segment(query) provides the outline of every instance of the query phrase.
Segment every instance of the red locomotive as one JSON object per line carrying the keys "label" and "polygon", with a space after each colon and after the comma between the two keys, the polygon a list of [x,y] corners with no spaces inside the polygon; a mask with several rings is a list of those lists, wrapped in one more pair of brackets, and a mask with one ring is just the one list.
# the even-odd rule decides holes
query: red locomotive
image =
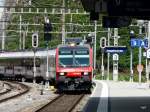
{"label": "red locomotive", "polygon": [[92,85],[92,73],[93,69],[92,62],[92,50],[90,46],[88,45],[61,45],[57,47],[56,52],[56,83],[58,90],[62,91],[69,90],[90,90]]}

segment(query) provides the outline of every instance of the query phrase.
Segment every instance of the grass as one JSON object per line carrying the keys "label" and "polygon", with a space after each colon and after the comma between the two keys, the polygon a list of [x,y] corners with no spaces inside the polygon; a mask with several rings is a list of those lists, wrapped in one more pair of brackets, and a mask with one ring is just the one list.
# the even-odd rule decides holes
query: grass
{"label": "grass", "polygon": [[[128,73],[118,73],[118,81],[130,81],[130,74]],[[139,80],[139,76],[137,72],[136,74],[132,74],[135,76],[133,76],[133,80],[134,82],[138,82]],[[98,74],[94,77],[97,78],[95,79],[102,80],[102,75],[100,73],[96,73]],[[146,82],[146,77],[143,73],[142,76],[141,82],[142,80],[142,82]],[[109,75],[109,80],[113,80],[113,76],[111,72]],[[104,80],[108,79],[107,78],[107,72],[105,72],[104,75]]]}

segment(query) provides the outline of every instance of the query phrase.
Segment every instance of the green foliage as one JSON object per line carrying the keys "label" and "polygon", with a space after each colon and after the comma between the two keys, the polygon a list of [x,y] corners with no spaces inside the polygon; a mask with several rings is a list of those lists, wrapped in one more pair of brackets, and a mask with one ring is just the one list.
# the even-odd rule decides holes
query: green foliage
{"label": "green foliage", "polygon": [[[31,42],[32,37],[32,33],[38,31],[39,33],[39,48],[45,48],[45,44],[43,35],[44,31],[43,30],[44,16],[48,16],[48,17],[52,23],[59,23],[53,25],[53,32],[61,32],[62,30],[62,15],[60,14],[51,14],[43,13],[35,14],[29,13],[19,14],[15,13],[17,14],[12,14],[10,20],[13,23],[17,23],[15,24],[8,24],[7,26],[7,30],[6,35],[10,37],[7,38],[6,46],[6,50],[18,50],[19,46],[20,32],[19,33],[20,28],[19,23],[20,25],[20,15],[22,15],[22,23],[27,24],[39,23],[40,25],[36,26],[32,25],[28,25],[28,31],[29,31],[26,36],[25,47],[27,49],[32,49]],[[91,22],[90,19],[89,15],[82,15],[78,14],[70,15],[72,14],[67,14],[65,18],[65,23],[66,21],[65,27],[67,32],[73,32],[65,35],[67,36],[65,37],[82,37],[82,38],[87,36],[87,34],[78,34],[74,32],[78,32],[82,31],[81,32],[85,31],[94,32],[94,28],[94,24]],[[120,46],[127,46],[128,49],[126,53],[119,55],[119,71],[122,72],[129,72],[130,60],[130,47],[129,42],[130,44],[130,39],[129,34],[130,30],[134,30],[137,37],[138,35],[138,28],[134,26],[129,27],[121,28],[119,30],[119,35],[120,37],[118,41]],[[44,8],[46,7],[48,11],[52,11],[54,7],[56,11],[59,11],[60,9],[63,5],[63,0],[32,0],[32,7],[33,5],[32,11],[36,11],[36,8],[33,7],[40,7],[38,12],[44,12]],[[98,72],[100,72],[101,60],[101,50],[99,46],[99,42],[101,37],[107,37],[107,29],[100,26],[97,26],[97,42],[96,40],[97,48],[97,64]],[[84,10],[82,6],[80,1],[65,0],[66,2],[66,12],[68,8],[72,10],[70,11],[76,12],[76,8],[80,12],[84,12]],[[55,47],[59,44],[61,44],[62,33],[55,33],[53,34],[52,35],[52,40],[53,41],[49,42],[49,47]],[[134,47],[133,54],[133,63],[134,71],[136,68],[137,63],[138,65],[138,49]],[[106,69],[107,63],[107,55],[105,52],[104,57],[104,63]],[[110,68],[112,71],[112,65],[113,63],[112,58],[112,54],[110,57]],[[26,31],[26,27],[23,25],[21,31],[22,29],[22,32]],[[113,46],[113,37],[110,40],[110,45]],[[85,26],[83,25],[88,25],[89,23],[93,24],[93,26]],[[100,20],[96,22],[100,25],[101,24],[101,20]],[[24,11],[28,11],[29,9],[24,7]],[[19,8],[15,10],[17,11],[21,11],[21,9]],[[66,23],[71,23],[72,21],[72,25],[68,24]],[[144,60],[142,60],[142,63],[144,63]],[[133,21],[133,25],[134,23],[136,21]],[[82,25],[77,25],[80,24]],[[113,32],[112,35],[113,36]]]}

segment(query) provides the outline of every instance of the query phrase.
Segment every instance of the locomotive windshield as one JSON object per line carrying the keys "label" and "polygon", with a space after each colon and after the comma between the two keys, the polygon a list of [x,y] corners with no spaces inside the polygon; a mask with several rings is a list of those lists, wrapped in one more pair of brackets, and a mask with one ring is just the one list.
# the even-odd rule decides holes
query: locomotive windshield
{"label": "locomotive windshield", "polygon": [[62,67],[81,67],[81,66],[85,67],[90,65],[89,62],[89,49],[87,48],[66,48],[68,47],[59,49],[59,65]]}

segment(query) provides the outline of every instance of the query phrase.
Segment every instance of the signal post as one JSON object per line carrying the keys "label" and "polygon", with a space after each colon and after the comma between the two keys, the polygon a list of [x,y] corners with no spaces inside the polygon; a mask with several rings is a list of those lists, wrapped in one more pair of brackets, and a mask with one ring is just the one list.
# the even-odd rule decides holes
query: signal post
{"label": "signal post", "polygon": [[106,38],[104,37],[103,36],[100,40],[100,46],[102,54],[101,66],[101,70],[102,80],[104,80],[104,49],[106,46]]}
{"label": "signal post", "polygon": [[33,62],[34,60],[33,65],[33,71],[34,77],[33,75],[34,79],[33,77],[33,83],[36,83],[36,59],[35,52],[36,54],[36,49],[38,46],[38,33],[36,32],[37,33],[33,33],[32,36],[32,45],[34,54],[34,58]]}
{"label": "signal post", "polygon": [[49,46],[48,48],[49,42],[50,40],[51,42],[51,38],[52,36],[50,32],[52,31],[52,26],[50,22],[48,17],[45,17],[44,30],[44,40],[46,44],[47,54],[46,63],[47,61],[46,68],[46,85],[45,83],[46,87],[44,88],[49,89],[50,84],[49,83],[49,61],[48,56],[49,58],[48,53]]}
{"label": "signal post", "polygon": [[133,51],[131,43],[131,40],[135,38],[135,35],[133,30],[131,30],[130,33],[130,82],[133,82]]}

